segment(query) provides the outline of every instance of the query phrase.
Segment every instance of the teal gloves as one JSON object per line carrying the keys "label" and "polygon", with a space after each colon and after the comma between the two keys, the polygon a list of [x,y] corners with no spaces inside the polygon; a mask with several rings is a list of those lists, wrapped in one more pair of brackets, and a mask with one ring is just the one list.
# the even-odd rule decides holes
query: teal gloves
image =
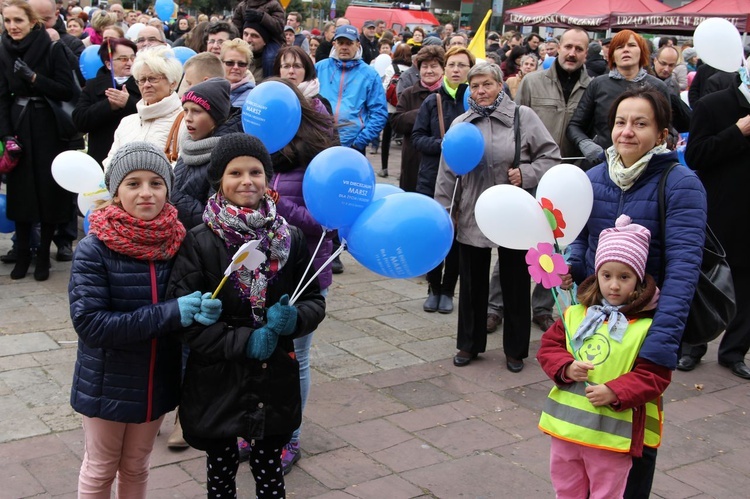
{"label": "teal gloves", "polygon": [[204,293],[201,297],[200,308],[194,317],[195,321],[205,326],[209,326],[215,323],[220,317],[222,310],[222,302],[218,299],[211,299],[212,293]]}
{"label": "teal gloves", "polygon": [[286,336],[291,334],[295,331],[297,318],[297,310],[293,305],[289,305],[289,296],[285,294],[281,298],[279,302],[270,307],[267,311],[267,321],[266,325],[255,330],[248,341],[246,348],[246,354],[248,358],[260,360],[264,360],[270,357],[277,346],[279,336]]}
{"label": "teal gloves", "polygon": [[200,291],[196,291],[191,294],[177,298],[178,305],[180,314],[181,324],[184,328],[190,326],[193,322],[196,314],[201,311],[201,295]]}

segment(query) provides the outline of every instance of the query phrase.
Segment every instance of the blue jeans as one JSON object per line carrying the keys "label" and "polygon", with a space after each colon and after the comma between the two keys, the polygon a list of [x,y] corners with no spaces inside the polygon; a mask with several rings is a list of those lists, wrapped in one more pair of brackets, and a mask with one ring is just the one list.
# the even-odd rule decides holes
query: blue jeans
{"label": "blue jeans", "polygon": [[[310,352],[314,331],[307,335],[294,339],[295,354],[296,358],[299,363],[301,402],[301,410],[303,414],[309,393],[311,379],[310,374]],[[291,439],[291,443],[299,443],[300,438],[301,426],[294,431]],[[328,293],[328,288],[321,290],[321,294],[326,297]]]}

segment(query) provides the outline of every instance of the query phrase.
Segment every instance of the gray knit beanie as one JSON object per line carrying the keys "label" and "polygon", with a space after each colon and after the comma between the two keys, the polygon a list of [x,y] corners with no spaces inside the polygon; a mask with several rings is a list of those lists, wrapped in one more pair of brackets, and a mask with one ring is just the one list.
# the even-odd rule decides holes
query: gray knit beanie
{"label": "gray knit beanie", "polygon": [[164,179],[167,189],[167,200],[170,195],[174,176],[173,169],[164,152],[155,145],[144,141],[136,141],[124,145],[117,150],[113,156],[105,175],[105,184],[111,195],[115,197],[120,184],[129,173],[138,170],[145,170],[154,172]]}
{"label": "gray knit beanie", "polygon": [[223,174],[229,162],[238,157],[247,156],[258,159],[262,164],[264,168],[266,178],[269,182],[274,173],[272,160],[264,144],[257,137],[243,133],[233,133],[222,136],[218,143],[211,153],[211,159],[207,171],[207,177],[214,189],[218,191]]}

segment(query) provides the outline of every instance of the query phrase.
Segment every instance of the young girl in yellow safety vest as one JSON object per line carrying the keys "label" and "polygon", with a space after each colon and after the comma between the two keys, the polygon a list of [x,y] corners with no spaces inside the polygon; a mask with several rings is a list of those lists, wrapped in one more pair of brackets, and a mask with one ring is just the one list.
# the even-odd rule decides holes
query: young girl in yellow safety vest
{"label": "young girl in yellow safety vest", "polygon": [[623,214],[616,220],[616,227],[601,231],[595,259],[595,275],[589,276],[578,289],[579,304],[569,307],[564,314],[543,336],[537,358],[546,373],[556,384],[545,403],[538,428],[552,436],[550,458],[551,478],[558,498],[622,498],[633,456],[641,456],[643,446],[659,447],[662,425],[661,397],[671,380],[671,371],[639,357],[639,351],[649,329],[658,298],[658,290],[652,277],[645,272],[650,240],[650,231]]}

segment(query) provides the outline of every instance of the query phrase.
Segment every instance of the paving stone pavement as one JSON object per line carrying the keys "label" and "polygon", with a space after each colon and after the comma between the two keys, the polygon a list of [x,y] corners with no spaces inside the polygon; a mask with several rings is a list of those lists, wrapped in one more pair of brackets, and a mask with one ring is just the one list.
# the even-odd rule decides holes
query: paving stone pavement
{"label": "paving stone pavement", "polygon": [[[548,474],[549,439],[537,429],[539,410],[551,384],[534,359],[542,331],[532,328],[531,354],[521,374],[510,374],[504,367],[501,330],[489,336],[488,352],[465,368],[454,368],[456,315],[427,314],[420,309],[427,292],[424,279],[392,280],[373,274],[344,254],[345,273],[336,276],[328,298],[327,318],[315,334],[312,350],[313,386],[305,414],[302,438],[303,457],[286,479],[287,496],[301,498],[541,498],[554,496]],[[83,453],[81,420],[68,404],[77,337],[70,324],[66,289],[71,264],[54,262],[50,279],[40,284],[31,277],[17,281],[9,280],[10,265],[0,265],[0,498],[76,498],[77,475]],[[666,395],[666,420],[652,496],[663,498],[747,498],[750,494],[750,385],[716,364],[717,342],[712,343],[703,363],[692,373],[676,372]],[[168,415],[154,449],[148,498],[195,498],[205,496],[205,462],[202,453],[192,449],[174,453],[165,447],[174,419]],[[246,463],[238,475],[239,497],[253,497],[254,483]],[[388,179],[377,179],[395,184],[400,156],[396,147]],[[0,235],[0,255],[10,249],[10,235]],[[379,156],[369,156],[379,169]]]}

